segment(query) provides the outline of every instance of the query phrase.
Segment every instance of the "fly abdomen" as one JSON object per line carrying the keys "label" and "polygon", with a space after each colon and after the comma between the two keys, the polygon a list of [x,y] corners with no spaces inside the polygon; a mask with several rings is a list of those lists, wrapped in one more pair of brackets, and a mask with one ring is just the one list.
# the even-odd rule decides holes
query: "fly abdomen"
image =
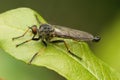
{"label": "fly abdomen", "polygon": [[99,42],[101,38],[102,37],[96,36],[95,36],[92,41],[95,42]]}
{"label": "fly abdomen", "polygon": [[69,39],[71,39],[79,41],[91,41],[98,42],[100,39],[100,37],[96,37],[95,35],[95,38],[92,34],[82,31],[69,28],[60,26],[55,26],[55,36],[58,37]]}

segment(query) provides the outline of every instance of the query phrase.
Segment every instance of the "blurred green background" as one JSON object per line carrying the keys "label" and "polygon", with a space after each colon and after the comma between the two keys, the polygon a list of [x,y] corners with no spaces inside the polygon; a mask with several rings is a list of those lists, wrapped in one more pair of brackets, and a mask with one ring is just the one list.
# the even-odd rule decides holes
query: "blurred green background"
{"label": "blurred green background", "polygon": [[[35,10],[39,13],[44,17],[44,19],[48,21],[48,23],[53,24],[61,25],[71,27],[89,32],[95,35],[100,35],[102,38],[100,42],[98,43],[90,43],[90,46],[92,50],[95,54],[97,56],[109,65],[120,72],[120,62],[119,64],[120,58],[120,0],[1,0],[0,3],[0,13],[2,13],[8,10],[13,9],[20,7],[27,7],[31,8]],[[6,53],[4,51],[0,50],[0,78],[2,78],[6,80],[65,80],[65,78],[64,78],[55,72],[50,70],[43,67],[38,67],[30,65],[28,65],[21,61],[19,61],[15,59]]]}

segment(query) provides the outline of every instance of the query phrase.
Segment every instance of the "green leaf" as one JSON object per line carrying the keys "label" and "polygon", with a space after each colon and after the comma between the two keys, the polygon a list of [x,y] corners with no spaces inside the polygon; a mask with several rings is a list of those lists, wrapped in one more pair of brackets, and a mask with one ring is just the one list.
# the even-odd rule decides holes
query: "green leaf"
{"label": "green leaf", "polygon": [[57,72],[64,77],[69,80],[119,80],[120,78],[120,74],[111,68],[103,62],[96,57],[94,55],[91,51],[86,43],[82,42],[78,42],[71,40],[64,39],[67,42],[68,46],[72,52],[76,55],[81,58],[81,60],[69,54],[66,49],[64,45],[65,44],[59,43],[61,44],[53,44],[49,43],[47,47],[44,46],[41,42],[42,41],[31,41],[27,43],[16,48],[16,44],[18,44],[26,40],[30,40],[33,35],[29,32],[23,37],[14,41],[11,40],[13,39],[11,38],[16,37],[21,35],[27,30],[28,26],[37,25],[39,28],[39,24],[37,20],[36,19],[35,15],[37,15],[41,23],[46,23],[46,21],[39,15],[34,11],[28,8],[17,8],[19,9],[11,10],[2,14],[0,14],[0,47],[5,51],[17,59],[21,60],[27,63],[28,63],[36,52],[40,52],[39,53],[32,62],[32,64],[39,66],[43,66],[53,70]]}

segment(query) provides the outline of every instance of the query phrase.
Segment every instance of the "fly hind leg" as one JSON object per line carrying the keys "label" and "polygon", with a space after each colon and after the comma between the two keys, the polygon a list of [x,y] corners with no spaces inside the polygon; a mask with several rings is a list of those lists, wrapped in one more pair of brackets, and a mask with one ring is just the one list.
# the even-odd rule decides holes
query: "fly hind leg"
{"label": "fly hind leg", "polygon": [[80,60],[82,60],[82,58],[78,57],[78,56],[71,52],[67,44],[64,40],[53,40],[55,41],[50,41],[50,43],[64,43],[65,46],[68,52],[73,56]]}

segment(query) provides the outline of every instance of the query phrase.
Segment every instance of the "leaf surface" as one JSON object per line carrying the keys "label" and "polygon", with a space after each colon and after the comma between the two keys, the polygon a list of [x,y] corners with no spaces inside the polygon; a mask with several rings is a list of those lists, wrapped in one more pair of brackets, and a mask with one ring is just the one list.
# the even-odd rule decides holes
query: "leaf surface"
{"label": "leaf surface", "polygon": [[4,13],[0,14],[0,47],[5,51],[17,59],[21,60],[27,63],[28,63],[35,54],[36,52],[40,52],[39,53],[34,59],[31,64],[33,64],[39,66],[43,66],[53,70],[57,72],[64,77],[69,80],[118,80],[120,79],[119,74],[119,73],[114,70],[107,65],[96,57],[89,48],[87,44],[84,42],[78,42],[71,40],[64,39],[72,52],[81,59],[81,60],[69,54],[66,49],[63,43],[55,44],[51,44],[50,42],[46,48],[41,42],[41,40],[37,41],[31,41],[27,43],[16,48],[16,44],[18,44],[24,41],[31,39],[33,35],[32,34],[30,30],[24,37],[23,37],[19,39],[12,41],[12,38],[15,37],[22,35],[28,28],[28,26],[36,25],[39,27],[40,24],[38,22],[35,16],[37,15],[39,19],[40,23],[46,23],[46,21],[38,14],[34,11],[28,8],[19,8],[17,9],[11,10]]}

